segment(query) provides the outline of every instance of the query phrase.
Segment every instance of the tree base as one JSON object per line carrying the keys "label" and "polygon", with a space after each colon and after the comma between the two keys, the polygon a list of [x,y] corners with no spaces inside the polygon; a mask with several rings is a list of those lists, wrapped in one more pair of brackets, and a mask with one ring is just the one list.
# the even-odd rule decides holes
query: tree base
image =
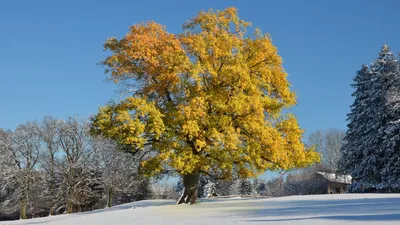
{"label": "tree base", "polygon": [[183,192],[181,196],[177,202],[177,204],[181,204],[185,203],[188,204],[192,204],[196,203],[198,186],[199,178],[199,173],[195,173],[193,174],[187,174],[183,175],[183,182],[184,188]]}

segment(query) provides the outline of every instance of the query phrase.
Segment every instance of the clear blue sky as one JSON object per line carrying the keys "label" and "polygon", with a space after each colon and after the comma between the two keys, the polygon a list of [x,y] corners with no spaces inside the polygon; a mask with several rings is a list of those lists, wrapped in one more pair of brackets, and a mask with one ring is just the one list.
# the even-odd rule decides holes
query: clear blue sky
{"label": "clear blue sky", "polygon": [[96,113],[97,108],[116,96],[114,84],[105,82],[104,70],[96,64],[106,56],[102,45],[107,38],[112,36],[121,37],[127,32],[129,26],[144,21],[153,20],[167,26],[168,31],[176,33],[181,31],[181,25],[201,10],[218,9],[234,6],[238,8],[240,17],[270,34],[284,61],[284,66],[289,74],[289,79],[298,95],[298,105],[292,111],[298,116],[300,124],[308,134],[318,129],[329,128],[346,128],[346,114],[352,101],[350,84],[355,73],[363,63],[367,64],[373,61],[383,44],[389,44],[395,52],[400,50],[400,32],[398,25],[400,18],[400,1],[391,0],[377,1],[356,0],[350,1],[343,0],[335,1],[322,0],[306,1],[297,0],[287,1],[186,1],[87,1],[44,1],[40,0],[32,1],[6,0],[0,3],[0,127],[10,129],[29,120],[39,120],[45,115],[51,115],[58,118],[65,118],[70,115],[79,115],[83,117]]}

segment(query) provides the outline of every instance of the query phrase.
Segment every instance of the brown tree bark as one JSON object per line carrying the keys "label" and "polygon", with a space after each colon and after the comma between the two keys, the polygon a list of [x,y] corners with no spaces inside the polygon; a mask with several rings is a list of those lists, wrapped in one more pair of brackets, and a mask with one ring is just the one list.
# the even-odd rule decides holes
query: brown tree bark
{"label": "brown tree bark", "polygon": [[107,207],[112,207],[112,203],[113,193],[113,189],[111,186],[108,191],[108,194]]}
{"label": "brown tree bark", "polygon": [[72,202],[68,200],[67,203],[66,208],[66,212],[69,214],[73,213],[73,203]]}
{"label": "brown tree bark", "polygon": [[[55,176],[54,172],[55,164],[54,154],[51,153],[51,161],[50,176],[51,178],[49,190],[50,190],[51,196],[52,198],[50,204],[50,210],[49,214],[51,215],[55,215],[55,204],[56,204],[53,198],[55,197]],[[49,148],[51,149],[51,147]],[[49,151],[51,152],[53,151]]]}
{"label": "brown tree bark", "polygon": [[74,180],[75,174],[75,170],[74,168],[70,168],[69,174],[68,178],[69,178],[68,182],[70,185],[69,184],[69,189],[67,195],[67,199],[66,210],[68,214],[73,213],[74,211],[74,205],[72,201],[74,193],[74,190],[72,182]]}
{"label": "brown tree bark", "polygon": [[24,197],[21,201],[20,206],[20,219],[28,219],[27,214],[27,201]]}
{"label": "brown tree bark", "polygon": [[184,203],[188,204],[192,204],[196,203],[198,187],[199,179],[199,173],[197,172],[198,173],[186,174],[182,176],[183,180],[184,189],[182,195],[178,201],[177,204],[181,204]]}

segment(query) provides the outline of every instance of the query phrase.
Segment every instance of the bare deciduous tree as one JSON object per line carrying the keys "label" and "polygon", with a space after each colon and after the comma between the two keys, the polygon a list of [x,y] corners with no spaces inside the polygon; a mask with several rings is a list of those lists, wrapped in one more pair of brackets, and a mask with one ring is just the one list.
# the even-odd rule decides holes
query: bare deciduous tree
{"label": "bare deciduous tree", "polygon": [[94,158],[95,149],[90,147],[90,137],[88,131],[88,124],[85,122],[75,118],[70,118],[66,121],[62,121],[57,130],[60,147],[64,157],[63,162],[58,166],[63,176],[63,182],[61,185],[59,190],[65,199],[67,213],[71,213],[76,211],[80,211],[82,206],[88,203],[94,196],[100,194],[93,191],[94,186],[101,183],[99,175],[94,173],[98,172],[99,166]]}
{"label": "bare deciduous tree", "polygon": [[114,142],[110,140],[99,138],[97,138],[92,141],[92,146],[95,150],[97,159],[100,160],[100,164],[102,173],[102,181],[104,185],[105,189],[105,193],[107,198],[107,207],[112,207],[113,203],[113,196],[115,191],[123,192],[131,187],[134,183],[136,181],[135,176],[137,173],[139,164],[133,155],[122,151],[118,151]]}
{"label": "bare deciduous tree", "polygon": [[1,188],[3,192],[8,192],[8,197],[2,204],[2,211],[13,212],[19,210],[21,219],[27,219],[28,217],[27,213],[28,209],[32,204],[31,197],[33,195],[33,191],[40,178],[36,168],[39,157],[39,151],[40,145],[38,133],[38,125],[34,122],[30,122],[18,126],[14,132],[9,132],[1,136],[6,136],[5,141],[3,141],[3,148],[5,155],[1,156],[3,160],[8,161],[9,165],[2,167],[1,175],[3,180]]}
{"label": "bare deciduous tree", "polygon": [[36,216],[52,215],[64,212],[68,213],[103,208],[106,204],[110,207],[114,204],[149,198],[151,194],[150,187],[150,180],[138,174],[139,161],[149,154],[150,149],[140,152],[120,150],[131,146],[117,146],[111,141],[90,136],[88,122],[75,118],[70,118],[64,121],[47,116],[39,123],[31,122],[18,126],[13,132],[0,129],[0,215],[16,219],[19,213],[21,218]]}
{"label": "bare deciduous tree", "polygon": [[322,166],[326,168],[330,172],[336,172],[338,168],[338,163],[340,156],[340,149],[343,143],[343,139],[345,135],[345,131],[337,129],[330,128],[325,130],[319,130],[311,134],[309,137],[308,145],[315,145],[316,149],[321,155],[321,162]]}
{"label": "bare deciduous tree", "polygon": [[42,146],[40,161],[41,167],[45,171],[44,187],[44,191],[41,197],[44,202],[48,205],[49,209],[49,214],[53,216],[55,212],[55,208],[57,201],[57,183],[56,173],[57,175],[56,166],[56,154],[59,149],[59,139],[57,133],[58,124],[60,124],[59,121],[49,116],[45,116],[43,120],[39,125],[39,136],[41,140]]}

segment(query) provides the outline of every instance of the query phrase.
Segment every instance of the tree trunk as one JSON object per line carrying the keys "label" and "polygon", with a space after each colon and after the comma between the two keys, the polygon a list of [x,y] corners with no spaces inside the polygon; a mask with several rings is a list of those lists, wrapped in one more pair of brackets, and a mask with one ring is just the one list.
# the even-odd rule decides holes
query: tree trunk
{"label": "tree trunk", "polygon": [[23,195],[20,201],[20,219],[28,219],[27,215],[27,211],[29,199],[28,191],[30,187],[29,183],[28,181],[24,181],[26,182],[26,185],[23,191]]}
{"label": "tree trunk", "polygon": [[70,168],[68,180],[69,188],[67,196],[67,201],[66,210],[68,214],[73,213],[74,211],[74,205],[72,200],[75,193],[73,182],[75,178],[75,170],[72,166],[71,168],[71,164],[70,163]]}
{"label": "tree trunk", "polygon": [[55,166],[54,157],[54,153],[53,155],[51,150],[50,152],[51,156],[51,163],[50,174],[51,178],[49,190],[51,195],[50,198],[51,196],[50,210],[49,214],[51,215],[55,215],[55,209],[54,211],[55,205],[55,199],[54,201],[55,195],[55,179],[54,170]]}
{"label": "tree trunk", "polygon": [[67,198],[66,203],[66,211],[69,215],[70,214],[74,212],[74,205],[72,199],[72,191],[70,190],[68,190]]}
{"label": "tree trunk", "polygon": [[55,213],[54,206],[51,206],[50,208],[49,215],[51,216],[55,215]]}
{"label": "tree trunk", "polygon": [[196,203],[198,187],[199,179],[199,173],[194,173],[190,174],[187,174],[183,175],[183,181],[184,189],[182,195],[178,201],[177,204],[181,204],[184,203],[188,204],[192,204]]}
{"label": "tree trunk", "polygon": [[111,186],[108,190],[108,196],[107,207],[112,207],[112,203],[113,193],[113,189]]}
{"label": "tree trunk", "polygon": [[73,213],[73,203],[69,200],[67,200],[66,212],[69,213],[67,214]]}
{"label": "tree trunk", "polygon": [[26,214],[27,212],[27,202],[25,198],[23,200],[22,198],[20,205],[21,203],[20,208],[20,219],[28,219]]}

